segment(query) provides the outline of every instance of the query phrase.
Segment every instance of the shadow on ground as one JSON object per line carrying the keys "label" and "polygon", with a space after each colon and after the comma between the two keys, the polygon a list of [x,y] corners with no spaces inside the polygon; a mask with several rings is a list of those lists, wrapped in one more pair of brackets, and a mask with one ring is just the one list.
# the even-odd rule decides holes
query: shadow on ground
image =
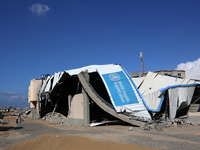
{"label": "shadow on ground", "polygon": [[14,127],[8,126],[10,127],[0,127],[0,131],[7,131],[16,130],[23,129],[23,127]]}

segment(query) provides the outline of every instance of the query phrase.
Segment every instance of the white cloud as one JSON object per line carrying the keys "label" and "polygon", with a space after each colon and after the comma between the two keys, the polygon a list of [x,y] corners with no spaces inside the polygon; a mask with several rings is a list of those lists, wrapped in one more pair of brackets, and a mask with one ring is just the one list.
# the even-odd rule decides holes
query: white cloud
{"label": "white cloud", "polygon": [[50,9],[52,8],[50,8],[46,5],[41,4],[37,3],[35,4],[34,4],[30,7],[29,8],[32,13],[35,13],[39,16],[45,15],[47,11],[48,12]]}
{"label": "white cloud", "polygon": [[18,94],[16,92],[4,91],[0,91],[0,94],[6,96],[13,96]]}
{"label": "white cloud", "polygon": [[10,106],[15,107],[19,108],[18,107],[22,108],[27,107],[29,107],[28,100],[27,101],[27,96],[23,94],[15,92],[9,91],[0,91],[0,107],[8,107]]}
{"label": "white cloud", "polygon": [[178,65],[177,66],[176,70],[185,70],[186,72],[186,78],[195,79],[196,79],[200,80],[200,58],[192,62],[190,62],[182,63]]}
{"label": "white cloud", "polygon": [[27,101],[27,97],[22,95],[22,94],[16,92],[4,91],[0,91],[0,101],[5,101],[3,102],[7,101],[11,102],[16,101],[20,102],[25,101],[29,102]]}

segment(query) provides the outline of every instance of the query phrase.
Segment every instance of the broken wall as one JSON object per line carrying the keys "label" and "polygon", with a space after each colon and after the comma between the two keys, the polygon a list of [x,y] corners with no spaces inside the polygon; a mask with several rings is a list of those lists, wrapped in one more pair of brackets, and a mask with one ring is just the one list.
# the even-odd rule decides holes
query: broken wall
{"label": "broken wall", "polygon": [[36,108],[36,107],[38,100],[38,96],[40,88],[42,84],[42,80],[38,80],[32,79],[30,83],[28,94],[28,103],[30,103],[30,108]]}

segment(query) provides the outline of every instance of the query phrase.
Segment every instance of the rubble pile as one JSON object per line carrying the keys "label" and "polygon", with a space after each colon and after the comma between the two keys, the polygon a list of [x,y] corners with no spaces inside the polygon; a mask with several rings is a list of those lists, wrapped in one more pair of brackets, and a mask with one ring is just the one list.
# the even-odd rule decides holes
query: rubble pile
{"label": "rubble pile", "polygon": [[7,124],[7,122],[1,119],[0,120],[0,125],[3,124]]}
{"label": "rubble pile", "polygon": [[55,112],[53,115],[51,111],[50,113],[46,114],[42,119],[42,120],[50,122],[56,124],[64,124],[67,117],[66,117],[60,113]]}
{"label": "rubble pile", "polygon": [[[157,131],[161,131],[165,128],[178,127],[193,126],[200,126],[200,121],[191,121],[187,119],[183,119],[177,118],[179,119],[174,119],[166,121],[164,121],[157,123],[148,123],[142,126],[141,125],[139,129],[138,127],[138,130],[149,131],[155,130]],[[132,131],[133,130],[132,126],[130,129],[129,127],[129,131]]]}

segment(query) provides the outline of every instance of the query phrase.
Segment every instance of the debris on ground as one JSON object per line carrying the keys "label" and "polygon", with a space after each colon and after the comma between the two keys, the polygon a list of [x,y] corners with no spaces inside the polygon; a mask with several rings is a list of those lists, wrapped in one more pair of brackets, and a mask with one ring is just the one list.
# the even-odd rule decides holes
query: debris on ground
{"label": "debris on ground", "polygon": [[67,117],[66,117],[60,113],[55,112],[53,115],[51,111],[50,113],[46,114],[42,119],[42,120],[50,122],[56,124],[64,124]]}
{"label": "debris on ground", "polygon": [[[174,127],[174,128],[178,127],[181,128],[179,127],[192,126],[200,126],[200,121],[192,121],[187,118],[182,119],[180,118],[176,118],[178,119],[167,120],[169,121],[164,121],[157,123],[147,123],[144,125],[139,127],[138,130],[149,131],[153,131],[153,130],[157,131],[161,131],[165,129],[166,128],[170,128]],[[135,128],[131,127],[130,126],[129,131],[131,131]]]}
{"label": "debris on ground", "polygon": [[7,124],[7,121],[5,121],[1,119],[0,120],[0,124]]}

